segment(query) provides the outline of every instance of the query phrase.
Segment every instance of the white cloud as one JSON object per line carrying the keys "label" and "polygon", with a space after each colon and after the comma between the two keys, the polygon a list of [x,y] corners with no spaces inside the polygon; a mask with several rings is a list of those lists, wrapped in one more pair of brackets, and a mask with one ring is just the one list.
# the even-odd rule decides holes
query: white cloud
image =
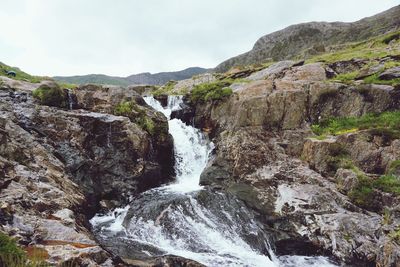
{"label": "white cloud", "polygon": [[0,60],[7,64],[17,66],[30,73],[40,75],[65,75],[99,73],[122,76],[145,71],[155,72],[177,70],[192,66],[213,67],[222,61],[250,49],[257,39],[263,35],[295,23],[311,21],[354,21],[366,16],[370,16],[399,4],[398,0],[377,1],[373,0],[338,0],[334,1],[312,0],[148,0],[114,0],[0,0],[0,15],[3,25],[0,29]]}

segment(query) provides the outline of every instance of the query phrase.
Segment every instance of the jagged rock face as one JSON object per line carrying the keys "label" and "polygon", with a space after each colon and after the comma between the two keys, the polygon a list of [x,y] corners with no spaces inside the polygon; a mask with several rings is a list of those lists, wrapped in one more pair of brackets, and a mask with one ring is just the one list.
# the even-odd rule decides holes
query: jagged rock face
{"label": "jagged rock face", "polygon": [[231,85],[234,95],[229,100],[215,103],[210,102],[196,106],[194,121],[199,128],[209,128],[213,131],[226,130],[234,130],[242,127],[257,126],[277,130],[290,130],[302,128],[308,123],[312,123],[335,116],[358,116],[372,112],[379,112],[400,108],[400,101],[399,91],[391,86],[379,85],[369,85],[363,84],[352,86],[327,81],[326,68],[320,63],[295,66],[295,62],[288,61],[277,63],[265,69],[253,74],[247,79],[252,82]]}
{"label": "jagged rock face", "polygon": [[321,52],[325,52],[328,46],[350,42],[365,40],[384,33],[398,29],[400,24],[399,19],[400,7],[397,6],[393,8],[372,17],[366,18],[356,22],[350,23],[343,23],[335,22],[331,23],[323,22],[313,22],[294,25],[288,27],[284,29],[261,37],[255,44],[251,51],[224,61],[215,68],[215,71],[220,72],[228,71],[231,67],[262,63],[272,59],[276,61],[298,57],[306,57]]}
{"label": "jagged rock face", "polygon": [[350,85],[332,82],[327,79],[331,70],[321,64],[312,64],[302,65],[294,62],[286,61],[252,74],[247,78],[248,82],[230,85],[234,93],[228,99],[191,105],[194,118],[191,122],[209,132],[216,146],[214,155],[201,176],[201,184],[231,192],[262,214],[264,222],[277,230],[276,243],[277,253],[285,253],[285,243],[298,244],[311,250],[316,247],[348,264],[363,266],[376,263],[385,266],[395,266],[400,260],[400,247],[389,235],[400,221],[399,212],[399,200],[382,194],[380,208],[388,206],[392,216],[390,224],[380,214],[382,210],[367,211],[353,204],[345,193],[355,186],[356,174],[340,170],[332,169],[331,157],[340,152],[338,146],[345,146],[351,159],[363,170],[379,175],[385,172],[391,162],[400,158],[397,147],[399,139],[389,140],[373,133],[361,132],[321,141],[307,138],[313,135],[309,125],[334,116],[360,116],[367,113],[399,109],[399,90],[391,86],[358,84]]}
{"label": "jagged rock face", "polygon": [[[172,176],[173,160],[172,142],[168,135],[167,119],[146,105],[141,107],[152,120],[165,127],[159,127],[161,132],[149,133],[128,118],[94,111],[111,112],[119,101],[133,99],[138,103],[144,103],[140,96],[132,91],[124,92],[120,89],[108,91],[111,96],[100,92],[103,88],[92,89],[99,97],[91,96],[81,91],[77,95],[78,105],[92,110],[67,110],[40,105],[31,97],[31,90],[38,86],[26,86],[24,83],[22,88],[2,87],[0,91],[0,207],[0,229],[17,238],[21,244],[46,250],[49,256],[48,260],[52,263],[73,260],[81,266],[112,266],[111,255],[99,247],[89,230],[87,219],[100,207],[109,208],[126,203],[130,196],[170,180]],[[117,97],[112,97],[113,92]],[[90,97],[94,102],[89,102]]]}

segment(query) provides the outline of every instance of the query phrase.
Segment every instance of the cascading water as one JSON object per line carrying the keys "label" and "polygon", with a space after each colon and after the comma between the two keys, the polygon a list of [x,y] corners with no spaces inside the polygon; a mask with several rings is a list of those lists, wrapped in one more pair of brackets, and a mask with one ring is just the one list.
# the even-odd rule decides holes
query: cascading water
{"label": "cascading water", "polygon": [[146,103],[164,114],[169,120],[169,131],[174,139],[174,144],[176,163],[175,168],[177,176],[175,183],[146,191],[132,201],[129,206],[122,209],[117,209],[107,215],[97,215],[91,221],[97,236],[104,246],[124,258],[144,259],[168,254],[175,255],[195,260],[208,266],[254,266],[258,267],[281,266],[334,266],[324,257],[285,256],[278,258],[273,254],[268,242],[268,236],[261,225],[257,221],[253,212],[247,209],[243,203],[232,196],[223,193],[213,192],[198,185],[200,176],[207,163],[213,144],[208,141],[201,132],[177,119],[170,119],[171,112],[180,108],[182,97],[169,97],[167,107],[163,108],[159,102],[152,97],[145,97]]}

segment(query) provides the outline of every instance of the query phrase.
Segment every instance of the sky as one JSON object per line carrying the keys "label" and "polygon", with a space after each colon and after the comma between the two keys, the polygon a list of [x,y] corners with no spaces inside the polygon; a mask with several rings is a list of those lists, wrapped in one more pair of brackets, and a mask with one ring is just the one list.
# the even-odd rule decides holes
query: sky
{"label": "sky", "polygon": [[51,76],[60,75],[80,75],[96,73],[118,76],[127,76],[134,73],[149,72],[174,71],[194,66],[211,68],[229,58],[250,50],[259,37],[297,23],[313,21],[342,21],[349,22],[373,15],[400,4],[400,0],[170,0],[0,0],[0,21],[4,24],[0,28],[0,61],[11,66],[16,66],[31,74]]}

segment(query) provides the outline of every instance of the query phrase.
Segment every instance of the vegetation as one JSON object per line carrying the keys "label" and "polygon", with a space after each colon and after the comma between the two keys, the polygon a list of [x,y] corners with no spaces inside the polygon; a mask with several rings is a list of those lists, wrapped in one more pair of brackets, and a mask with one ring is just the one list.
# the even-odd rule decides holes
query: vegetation
{"label": "vegetation", "polygon": [[117,105],[114,110],[114,114],[120,116],[129,116],[136,105],[136,103],[132,101],[123,101]]}
{"label": "vegetation", "polygon": [[396,160],[391,162],[387,172],[388,175],[394,175],[395,172],[400,169],[400,160]]}
{"label": "vegetation", "polygon": [[375,129],[383,131],[386,131],[395,135],[400,134],[400,111],[396,111],[392,112],[386,112],[379,114],[367,114],[363,116],[359,117],[350,117],[332,118],[311,126],[313,132],[317,135],[338,135],[349,132],[365,129]]}
{"label": "vegetation", "polygon": [[58,84],[60,88],[67,89],[75,89],[79,86],[78,85],[69,83],[63,83],[57,82],[57,84]]}
{"label": "vegetation", "polygon": [[194,102],[203,102],[211,100],[220,100],[226,97],[228,97],[233,93],[231,88],[227,87],[232,84],[232,80],[220,80],[210,83],[205,83],[197,85],[194,87],[191,93],[191,100]]}
{"label": "vegetation", "polygon": [[150,117],[148,117],[144,109],[138,105],[133,101],[123,101],[115,107],[114,112],[115,115],[128,117],[133,122],[137,123],[142,129],[146,131],[150,134],[152,135],[156,133],[158,129],[153,121]]}
{"label": "vegetation", "polygon": [[358,71],[354,71],[352,72],[340,74],[334,77],[333,80],[341,81],[342,82],[347,83],[355,80],[359,73]]}
{"label": "vegetation", "polygon": [[399,244],[400,244],[400,226],[398,226],[397,229],[391,232],[390,232],[389,236],[391,239]]}
{"label": "vegetation", "polygon": [[176,81],[169,81],[163,86],[159,88],[155,91],[153,93],[154,96],[162,95],[167,94],[173,94],[173,92],[172,92],[174,88],[177,83]]}
{"label": "vegetation", "polygon": [[373,205],[374,199],[375,191],[379,190],[383,192],[390,193],[396,196],[400,196],[400,181],[397,177],[390,175],[384,175],[377,179],[372,179],[367,177],[364,175],[362,176],[358,176],[358,185],[354,189],[349,192],[349,196],[352,201],[356,204],[362,207],[367,208],[373,208],[374,204]]}
{"label": "vegetation", "polygon": [[380,72],[381,73],[376,73],[372,75],[367,77],[364,79],[364,83],[373,84],[377,84],[390,85],[394,86],[398,84],[400,84],[400,78],[389,80],[383,80],[379,79],[379,75],[382,73]]}
{"label": "vegetation", "polygon": [[306,63],[322,62],[331,63],[339,61],[351,60],[355,58],[370,59],[380,58],[391,55],[394,55],[395,51],[388,50],[387,45],[392,41],[399,42],[399,38],[400,32],[396,32],[394,33],[388,34],[378,37],[373,38],[366,41],[355,43],[349,44],[342,49],[328,53],[316,56],[306,61]]}
{"label": "vegetation", "polygon": [[32,93],[34,98],[38,99],[39,100],[41,104],[51,106],[62,107],[66,107],[68,104],[68,100],[66,95],[64,91],[59,87],[50,87],[46,85],[41,85],[39,88],[35,89]]}
{"label": "vegetation", "polygon": [[30,82],[33,83],[38,83],[44,80],[50,80],[52,79],[48,77],[34,76],[30,75],[22,71],[18,68],[14,67],[11,67],[0,62],[0,76],[7,76],[7,71],[13,71],[16,73],[16,77],[11,77],[12,79]]}
{"label": "vegetation", "polygon": [[[44,261],[45,259],[43,253],[37,253],[38,249],[30,250],[28,254],[21,248],[17,245],[16,241],[5,234],[0,232],[0,266],[21,267],[45,267],[50,266]],[[46,257],[48,256],[46,252]]]}

